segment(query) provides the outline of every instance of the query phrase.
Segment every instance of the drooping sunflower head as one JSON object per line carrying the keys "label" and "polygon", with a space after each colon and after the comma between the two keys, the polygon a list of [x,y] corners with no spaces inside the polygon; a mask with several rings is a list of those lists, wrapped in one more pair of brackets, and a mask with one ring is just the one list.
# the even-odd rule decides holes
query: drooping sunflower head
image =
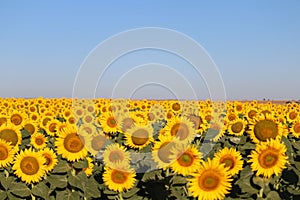
{"label": "drooping sunflower head", "polygon": [[173,171],[184,176],[190,175],[198,170],[199,166],[200,166],[201,160],[200,160],[202,156],[195,146],[194,146],[178,144],[173,148],[171,150],[172,154],[171,154],[170,158],[173,162],[171,163],[171,167]]}
{"label": "drooping sunflower head", "polygon": [[57,165],[58,161],[56,153],[51,149],[49,148],[44,148],[41,152],[42,155],[45,159],[45,171],[48,172],[52,171],[55,166]]}
{"label": "drooping sunflower head", "polygon": [[4,140],[0,139],[0,168],[5,167],[6,167],[13,162],[15,153],[16,153],[15,149],[9,144],[11,143],[9,143]]}
{"label": "drooping sunflower head", "polygon": [[104,183],[109,189],[114,191],[121,192],[131,189],[134,185],[136,181],[135,177],[136,175],[135,171],[132,168],[124,166],[117,164],[119,165],[114,165],[118,167],[114,167],[114,168],[109,167],[105,167],[105,170],[103,174],[103,179]]}
{"label": "drooping sunflower head", "polygon": [[46,138],[42,133],[37,132],[37,133],[32,134],[30,139],[30,143],[32,144],[34,148],[38,149],[42,149],[46,147],[48,140],[47,136]]}
{"label": "drooping sunflower head", "polygon": [[149,126],[134,126],[133,128],[129,129],[125,132],[126,144],[131,147],[133,148],[142,149],[148,145],[152,142],[153,142],[153,133],[154,131],[152,126],[148,125]]}
{"label": "drooping sunflower head", "polygon": [[266,142],[266,141],[271,139],[280,138],[284,131],[282,126],[280,122],[279,124],[272,116],[268,114],[264,115],[265,114],[261,114],[257,116],[256,116],[249,125],[249,129],[248,133],[250,134],[250,138],[251,138],[253,142],[257,143],[262,142]]}
{"label": "drooping sunflower head", "polygon": [[28,184],[32,183],[39,182],[45,174],[45,167],[44,162],[45,164],[45,159],[42,155],[41,152],[35,152],[30,149],[25,149],[27,150],[22,151],[16,156],[13,167],[11,168],[16,172],[14,172],[22,181],[27,183]]}
{"label": "drooping sunflower head", "polygon": [[82,159],[87,155],[87,150],[85,146],[85,139],[78,134],[75,126],[70,125],[66,127],[60,132],[59,136],[55,142],[55,146],[57,147],[57,152],[62,155],[62,157],[72,162],[77,160]]}
{"label": "drooping sunflower head", "polygon": [[193,178],[189,179],[188,188],[188,189],[191,193],[193,197],[200,199],[212,200],[219,199],[224,199],[225,195],[228,194],[230,189],[231,189],[231,180],[229,174],[224,166],[215,161],[211,161],[209,158],[207,162],[205,162],[201,163],[198,172],[193,174]]}
{"label": "drooping sunflower head", "polygon": [[235,175],[235,174],[239,173],[240,169],[241,171],[243,167],[243,162],[241,154],[233,148],[228,148],[226,147],[220,151],[216,153],[213,160],[214,160],[220,164],[224,164],[228,171],[231,176]]}
{"label": "drooping sunflower head", "polygon": [[252,163],[251,167],[253,171],[257,171],[256,175],[261,175],[267,178],[269,178],[274,174],[277,176],[281,173],[283,169],[284,169],[287,162],[286,150],[286,146],[277,139],[275,140],[271,140],[267,142],[263,142],[259,144],[257,144],[256,149],[251,152],[250,159],[247,161]]}
{"label": "drooping sunflower head", "polygon": [[128,153],[125,148],[125,147],[120,145],[117,143],[115,144],[113,144],[107,145],[105,150],[103,154],[103,159],[106,166],[112,167],[112,165],[116,163],[120,163],[125,165],[129,165],[130,157],[129,151]]}

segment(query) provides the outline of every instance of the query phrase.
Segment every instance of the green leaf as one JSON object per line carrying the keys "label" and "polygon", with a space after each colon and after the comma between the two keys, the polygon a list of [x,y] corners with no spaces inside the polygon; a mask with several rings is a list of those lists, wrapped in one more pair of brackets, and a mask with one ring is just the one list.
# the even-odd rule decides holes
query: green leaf
{"label": "green leaf", "polygon": [[31,193],[30,189],[29,189],[25,183],[18,182],[15,182],[11,183],[10,191],[11,193],[20,197],[26,197],[30,195]]}
{"label": "green leaf", "polygon": [[254,176],[256,177],[252,177],[254,178],[252,179],[254,184],[258,185],[260,188],[264,188],[265,185],[264,180],[264,179],[258,176]]}
{"label": "green leaf", "polygon": [[117,195],[118,193],[114,191],[110,190],[107,188],[103,191],[104,194],[111,195]]}
{"label": "green leaf", "polygon": [[6,191],[2,191],[1,189],[0,194],[0,199],[6,199],[7,195]]}
{"label": "green leaf", "polygon": [[47,187],[45,183],[41,182],[39,183],[35,186],[31,189],[33,190],[31,190],[33,195],[44,198],[45,199],[47,199],[49,194],[49,190],[50,191],[48,187]]}
{"label": "green leaf", "polygon": [[88,166],[88,161],[85,159],[74,163],[73,166],[74,168],[78,169],[87,168]]}
{"label": "green leaf", "polygon": [[57,191],[56,194],[56,199],[69,200],[80,200],[81,198],[81,197],[77,191],[71,192],[73,191],[68,190],[65,190],[61,191]]}
{"label": "green leaf", "polygon": [[123,197],[128,199],[129,198],[136,194],[140,189],[136,187],[133,188],[127,192],[122,194]]}
{"label": "green leaf", "polygon": [[70,170],[70,166],[69,165],[66,161],[62,160],[60,160],[56,166],[54,168],[52,172],[53,173],[65,173],[69,171]]}
{"label": "green leaf", "polygon": [[8,191],[7,194],[8,200],[24,200],[24,198],[13,195],[12,193]]}
{"label": "green leaf", "polygon": [[52,175],[48,176],[46,180],[50,183],[53,188],[63,188],[67,187],[67,178],[65,176],[59,175]]}
{"label": "green leaf", "polygon": [[241,171],[240,176],[240,178],[234,183],[237,185],[241,188],[242,193],[248,193],[249,195],[250,196],[258,192],[258,190],[254,188],[253,187],[250,182],[250,180],[253,175],[253,173],[250,167],[248,166],[247,166]]}
{"label": "green leaf", "polygon": [[3,189],[8,190],[10,187],[11,183],[15,181],[17,179],[15,177],[9,176],[7,177],[5,177],[1,178],[1,185],[5,188]]}
{"label": "green leaf", "polygon": [[293,155],[292,157],[293,149],[291,143],[288,138],[284,137],[282,137],[282,141],[283,141],[287,149],[287,152],[286,153],[289,158],[290,163],[293,164],[294,162]]}
{"label": "green leaf", "polygon": [[72,175],[68,177],[68,183],[72,186],[76,188],[81,189],[82,191],[84,190],[83,185],[83,183],[79,176],[74,176]]}
{"label": "green leaf", "polygon": [[159,180],[160,180],[164,177],[162,177],[161,172],[160,170],[154,170],[156,171],[152,171],[144,173],[143,177],[142,177],[141,181],[145,182],[151,180],[156,180],[154,179]]}
{"label": "green leaf", "polygon": [[30,137],[31,135],[32,134],[25,129],[22,129],[21,134],[22,132],[22,137],[23,139],[26,138]]}
{"label": "green leaf", "polygon": [[171,180],[171,184],[174,185],[185,185],[187,182],[186,178],[181,176],[178,176],[174,175]]}
{"label": "green leaf", "polygon": [[98,183],[92,178],[90,179],[89,180],[85,182],[84,187],[84,191],[85,197],[89,198],[87,199],[96,198],[100,198],[101,196],[101,191],[99,190]]}
{"label": "green leaf", "polygon": [[281,198],[277,192],[276,191],[273,191],[269,192],[266,198],[266,200],[281,200]]}

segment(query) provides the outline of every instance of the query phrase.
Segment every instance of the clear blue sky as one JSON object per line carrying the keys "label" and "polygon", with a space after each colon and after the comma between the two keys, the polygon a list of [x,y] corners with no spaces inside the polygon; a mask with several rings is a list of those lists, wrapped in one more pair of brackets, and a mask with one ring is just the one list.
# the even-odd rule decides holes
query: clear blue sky
{"label": "clear blue sky", "polygon": [[[49,97],[71,97],[74,82],[78,69],[89,52],[98,44],[110,36],[129,29],[145,27],[160,27],[174,29],[191,37],[204,47],[217,65],[223,79],[228,99],[300,99],[300,1],[258,0],[250,1],[118,1],[12,1],[0,1],[0,97],[36,97],[40,96]],[[146,99],[152,90],[145,89]],[[141,91],[139,97],[144,97]],[[106,84],[110,84],[108,78]],[[154,98],[157,94],[153,93]]]}

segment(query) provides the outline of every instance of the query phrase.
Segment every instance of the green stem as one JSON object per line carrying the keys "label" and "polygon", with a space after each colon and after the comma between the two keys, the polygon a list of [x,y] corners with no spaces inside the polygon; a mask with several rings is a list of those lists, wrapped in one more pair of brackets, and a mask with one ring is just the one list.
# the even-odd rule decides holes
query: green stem
{"label": "green stem", "polygon": [[262,199],[263,195],[263,187],[259,192],[258,197],[261,197]]}

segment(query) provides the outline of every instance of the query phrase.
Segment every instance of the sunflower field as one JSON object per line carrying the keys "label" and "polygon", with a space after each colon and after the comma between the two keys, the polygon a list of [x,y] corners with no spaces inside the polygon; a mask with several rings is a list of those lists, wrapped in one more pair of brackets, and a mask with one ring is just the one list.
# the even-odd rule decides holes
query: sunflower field
{"label": "sunflower field", "polygon": [[300,105],[296,102],[277,104],[271,102],[261,103],[257,101],[242,102],[236,101],[220,102],[214,101],[144,100],[109,99],[36,98],[32,99],[10,98],[0,98],[0,199],[115,199],[121,200],[164,199],[205,199],[209,200],[220,199],[300,199]]}

